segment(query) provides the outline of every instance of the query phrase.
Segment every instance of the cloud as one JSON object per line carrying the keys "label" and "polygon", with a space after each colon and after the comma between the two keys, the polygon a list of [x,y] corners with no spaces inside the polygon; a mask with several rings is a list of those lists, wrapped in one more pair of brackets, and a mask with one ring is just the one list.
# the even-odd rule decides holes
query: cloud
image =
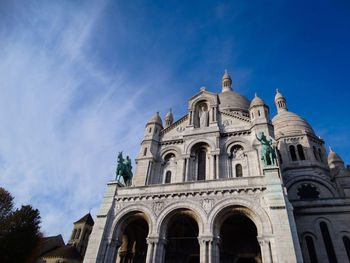
{"label": "cloud", "polygon": [[[134,158],[136,156],[146,120],[150,117],[150,111],[139,111],[146,97],[145,92],[152,84],[136,86],[125,72],[121,71],[114,72],[106,71],[99,62],[86,54],[90,44],[89,39],[104,9],[100,2],[98,6],[90,5],[81,9],[77,8],[64,12],[66,7],[50,5],[37,9],[32,6],[19,19],[24,21],[29,17],[35,17],[30,24],[18,23],[1,32],[2,37],[6,34],[6,42],[2,44],[0,67],[1,92],[0,101],[3,109],[0,113],[0,119],[3,129],[0,141],[0,181],[15,197],[16,205],[28,203],[39,209],[42,217],[42,229],[45,235],[63,234],[66,241],[68,241],[73,221],[77,220],[90,210],[95,214],[100,206],[107,181],[113,179],[117,152],[123,150]],[[52,12],[57,16],[52,19]]]}

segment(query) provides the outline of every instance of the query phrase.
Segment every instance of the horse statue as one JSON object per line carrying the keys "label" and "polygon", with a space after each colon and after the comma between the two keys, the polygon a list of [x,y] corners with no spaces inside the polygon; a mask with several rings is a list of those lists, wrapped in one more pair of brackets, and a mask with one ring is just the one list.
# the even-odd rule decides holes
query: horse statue
{"label": "horse statue", "polygon": [[264,166],[272,165],[276,165],[275,164],[276,157],[275,152],[271,145],[272,145],[272,139],[268,140],[267,141],[266,137],[263,132],[260,132],[258,136],[256,136],[257,140],[261,143],[262,147],[261,148],[261,160],[263,160]]}
{"label": "horse statue", "polygon": [[132,173],[132,169],[131,160],[128,155],[124,161],[124,159],[122,153],[123,152],[119,152],[118,156],[116,172],[116,180],[120,182],[121,178],[123,178],[124,184],[126,186],[130,186],[132,181],[133,174]]}

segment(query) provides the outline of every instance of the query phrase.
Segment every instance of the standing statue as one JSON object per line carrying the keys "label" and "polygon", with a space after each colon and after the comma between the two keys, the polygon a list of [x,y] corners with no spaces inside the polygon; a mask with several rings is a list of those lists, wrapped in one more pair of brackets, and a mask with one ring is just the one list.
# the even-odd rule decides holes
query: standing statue
{"label": "standing statue", "polygon": [[261,143],[261,159],[263,160],[264,166],[273,165],[275,165],[276,156],[274,150],[271,145],[272,145],[272,139],[268,140],[267,141],[266,137],[263,132],[260,132],[258,136],[256,136],[257,140]]}
{"label": "standing statue", "polygon": [[116,172],[116,180],[120,182],[120,179],[123,178],[124,184],[126,186],[131,186],[132,178],[133,177],[132,170],[131,160],[128,155],[125,160],[123,159],[122,152],[119,152],[118,156]]}
{"label": "standing statue", "polygon": [[205,127],[209,126],[208,125],[208,113],[205,109],[204,106],[202,106],[200,111],[199,112],[199,120],[200,124],[199,126],[200,128]]}

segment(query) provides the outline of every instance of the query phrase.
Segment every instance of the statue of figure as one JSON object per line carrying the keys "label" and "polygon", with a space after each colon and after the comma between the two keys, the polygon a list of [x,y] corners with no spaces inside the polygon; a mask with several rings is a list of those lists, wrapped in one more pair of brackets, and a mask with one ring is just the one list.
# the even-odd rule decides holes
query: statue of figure
{"label": "statue of figure", "polygon": [[258,136],[256,136],[257,140],[261,143],[262,147],[261,148],[261,159],[263,160],[264,166],[273,165],[275,165],[276,156],[274,150],[271,145],[272,145],[272,139],[268,140],[267,141],[266,137],[263,132],[260,132]]}
{"label": "statue of figure", "polygon": [[202,106],[200,111],[199,112],[199,120],[200,124],[199,126],[200,128],[205,127],[209,126],[208,125],[208,113],[205,109],[204,106]]}
{"label": "statue of figure", "polygon": [[132,173],[132,169],[131,160],[128,155],[124,161],[124,159],[122,155],[122,152],[119,152],[118,157],[116,172],[116,180],[120,182],[120,179],[123,178],[124,184],[126,186],[130,186],[132,181],[133,174]]}

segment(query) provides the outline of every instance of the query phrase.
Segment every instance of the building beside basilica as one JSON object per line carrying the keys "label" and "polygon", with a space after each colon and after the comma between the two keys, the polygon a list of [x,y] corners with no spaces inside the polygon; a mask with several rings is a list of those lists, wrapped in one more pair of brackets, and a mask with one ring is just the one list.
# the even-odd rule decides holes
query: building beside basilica
{"label": "building beside basilica", "polygon": [[[136,159],[136,166],[132,187],[122,187],[118,181],[110,181],[97,217],[83,262],[115,263],[132,262],[199,262],[203,263],[236,262],[278,263],[287,262],[350,262],[350,170],[344,166],[342,159],[333,150],[327,155],[323,139],[318,137],[306,120],[287,109],[286,99],[278,90],[275,98],[278,114],[271,120],[268,106],[256,95],[252,102],[232,89],[232,81],[227,71],[222,78],[222,93],[208,92],[203,86],[198,93],[188,99],[188,113],[174,122],[171,110],[165,117],[164,124],[158,113],[147,122],[139,154]],[[271,142],[277,156],[262,160],[261,155],[264,149],[260,140],[262,132]]]}

